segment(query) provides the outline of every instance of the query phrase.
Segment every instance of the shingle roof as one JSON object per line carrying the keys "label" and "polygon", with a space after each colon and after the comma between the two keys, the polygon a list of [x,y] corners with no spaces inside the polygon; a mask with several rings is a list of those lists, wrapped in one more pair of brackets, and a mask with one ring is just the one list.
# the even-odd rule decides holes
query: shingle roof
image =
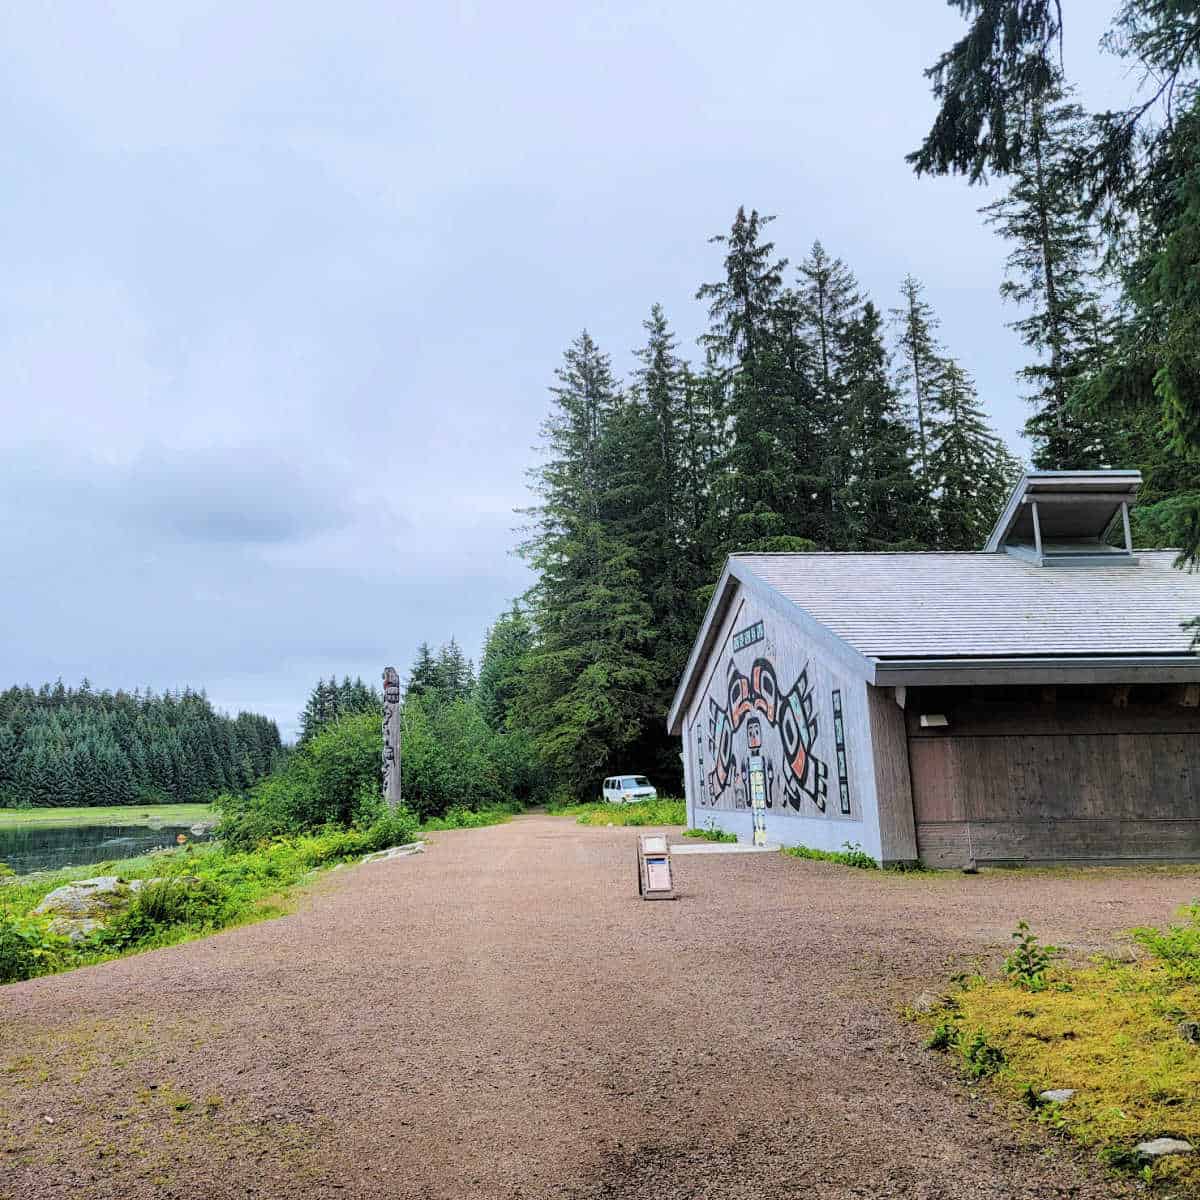
{"label": "shingle roof", "polygon": [[1192,637],[1180,624],[1200,614],[1200,574],[1173,569],[1173,551],[1138,551],[1136,563],[1056,568],[1041,567],[1007,555],[983,552],[739,554],[732,559],[868,658],[1083,656],[1188,654]]}

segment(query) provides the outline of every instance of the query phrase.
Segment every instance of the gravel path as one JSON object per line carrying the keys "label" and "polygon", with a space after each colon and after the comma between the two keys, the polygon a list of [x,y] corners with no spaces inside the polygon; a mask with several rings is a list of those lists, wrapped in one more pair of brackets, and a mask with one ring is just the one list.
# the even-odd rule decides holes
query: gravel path
{"label": "gravel path", "polygon": [[972,1095],[896,1012],[915,993],[976,962],[994,967],[1018,918],[1081,955],[1112,943],[1114,929],[1169,919],[1177,905],[1200,893],[1200,874],[1166,870],[893,877],[767,855],[678,857],[679,902],[639,902],[632,867],[635,830],[579,827],[567,819],[532,815],[489,829],[438,834],[427,853],[326,875],[294,915],[178,947],[0,990],[0,1194],[3,1198],[348,1197],[735,1200],[754,1197],[1085,1198],[1124,1194],[1122,1187],[1064,1151],[1053,1153],[1006,1109]]}

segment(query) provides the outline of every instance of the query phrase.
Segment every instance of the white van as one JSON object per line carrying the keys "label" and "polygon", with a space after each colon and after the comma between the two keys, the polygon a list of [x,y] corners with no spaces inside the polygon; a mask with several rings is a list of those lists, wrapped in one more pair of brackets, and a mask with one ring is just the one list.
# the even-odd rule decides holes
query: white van
{"label": "white van", "polygon": [[657,795],[656,790],[645,776],[637,775],[626,775],[606,778],[603,784],[603,800],[608,803],[626,803],[656,799]]}

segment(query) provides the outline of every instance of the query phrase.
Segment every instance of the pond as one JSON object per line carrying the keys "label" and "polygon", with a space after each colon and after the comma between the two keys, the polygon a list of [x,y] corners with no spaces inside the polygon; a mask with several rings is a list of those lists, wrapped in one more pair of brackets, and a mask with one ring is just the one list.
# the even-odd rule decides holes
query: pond
{"label": "pond", "polygon": [[190,842],[206,840],[210,833],[194,834],[190,826],[177,824],[156,826],[123,824],[100,825],[49,824],[43,823],[0,827],[0,860],[18,874],[131,858],[155,849],[175,846],[181,834]]}

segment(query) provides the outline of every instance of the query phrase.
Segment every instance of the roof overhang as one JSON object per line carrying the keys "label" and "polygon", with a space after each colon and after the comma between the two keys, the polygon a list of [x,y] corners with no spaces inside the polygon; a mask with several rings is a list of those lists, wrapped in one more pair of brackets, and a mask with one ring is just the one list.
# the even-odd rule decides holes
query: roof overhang
{"label": "roof overhang", "polygon": [[1200,655],[1193,655],[1064,657],[1059,658],[1029,657],[876,659],[873,682],[877,686],[968,686],[1105,684],[1170,683],[1200,683]]}

